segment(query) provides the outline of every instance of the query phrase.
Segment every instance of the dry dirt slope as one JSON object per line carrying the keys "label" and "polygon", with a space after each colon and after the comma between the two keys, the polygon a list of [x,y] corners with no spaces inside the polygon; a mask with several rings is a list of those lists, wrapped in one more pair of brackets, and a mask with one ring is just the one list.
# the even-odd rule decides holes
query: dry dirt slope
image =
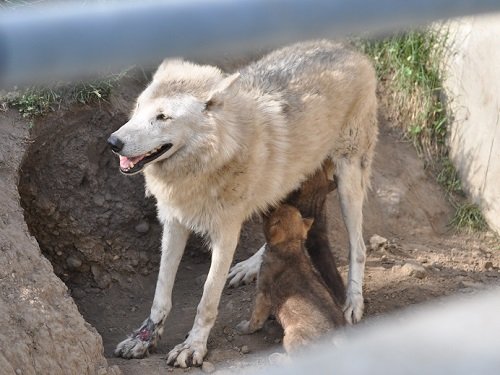
{"label": "dry dirt slope", "polygon": [[[27,221],[31,232],[37,237],[43,251],[53,264],[56,272],[68,285],[81,313],[102,335],[105,353],[111,363],[118,365],[125,374],[149,374],[166,373],[164,354],[183,339],[192,324],[210,259],[199,240],[194,238],[190,243],[180,267],[174,294],[174,307],[157,354],[142,360],[125,360],[112,358],[113,347],[147,316],[152,299],[157,271],[160,227],[154,217],[154,202],[144,199],[141,177],[128,178],[119,174],[115,158],[106,148],[105,137],[125,121],[132,100],[142,89],[144,83],[125,79],[109,103],[91,107],[75,107],[68,111],[57,113],[38,122],[32,134],[33,140],[22,168],[19,187]],[[494,238],[490,234],[472,235],[455,234],[446,227],[452,211],[441,190],[427,174],[411,146],[401,141],[398,134],[392,133],[390,124],[383,122],[374,167],[373,186],[365,210],[365,240],[377,233],[390,241],[369,252],[365,287],[367,318],[455,292],[471,293],[499,280],[500,253]],[[237,336],[233,329],[240,320],[248,316],[254,289],[254,284],[235,289],[226,289],[221,303],[220,314],[210,339],[208,360],[214,363],[217,369],[225,367],[239,369],[254,361],[265,363],[260,355],[267,349],[279,350],[280,329],[271,321],[264,331],[251,336]],[[329,226],[332,243],[345,275],[347,242],[335,192],[329,198]],[[263,243],[259,220],[255,218],[243,230],[236,260],[243,260]],[[14,147],[20,155],[20,138],[4,137],[5,147]],[[40,260],[39,272],[50,278],[50,267]],[[22,306],[12,305],[9,314],[14,318],[21,315]],[[15,192],[15,179],[1,191]],[[4,329],[0,332],[8,332],[6,339],[10,341],[18,333]],[[22,265],[32,273],[32,264],[25,258]],[[46,291],[56,293],[61,283],[54,282],[55,287]],[[19,300],[21,288],[20,284],[13,294]],[[11,156],[2,144],[2,155]],[[17,134],[10,127],[6,134]],[[21,227],[20,216],[14,224]]]}
{"label": "dry dirt slope", "polygon": [[0,375],[15,374],[95,374],[98,370],[102,374],[119,374],[119,369],[107,369],[107,364],[102,352],[102,340],[93,327],[84,321],[63,282],[54,275],[51,264],[42,255],[35,239],[29,234],[19,202],[19,196],[17,191],[18,169],[27,144],[28,130],[25,122],[19,120],[16,113],[0,113],[0,358]]}

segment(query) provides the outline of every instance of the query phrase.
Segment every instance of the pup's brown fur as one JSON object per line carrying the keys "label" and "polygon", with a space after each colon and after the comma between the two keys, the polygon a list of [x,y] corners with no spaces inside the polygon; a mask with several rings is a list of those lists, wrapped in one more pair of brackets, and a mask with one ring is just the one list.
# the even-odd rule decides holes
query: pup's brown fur
{"label": "pup's brown fur", "polygon": [[257,282],[257,293],[254,307],[250,320],[241,322],[237,328],[241,333],[252,333],[261,328],[270,314],[274,314],[284,329],[283,346],[288,353],[296,351],[336,327],[346,323],[340,306],[330,292],[319,274],[312,264],[305,247],[307,234],[313,223],[313,219],[303,218],[295,207],[283,204],[265,218],[264,229],[268,245],[264,255]]}
{"label": "pup's brown fur", "polygon": [[290,194],[285,201],[285,203],[295,207],[300,211],[302,217],[313,218],[313,223],[309,231],[305,245],[313,264],[318,271],[333,295],[342,306],[345,301],[345,287],[341,276],[337,268],[336,262],[331,250],[329,240],[327,234],[327,223],[325,202],[328,193],[336,189],[336,183],[328,178],[333,175],[334,169],[334,163],[329,159],[324,161],[322,168],[317,170],[313,175],[303,182],[300,188]]}

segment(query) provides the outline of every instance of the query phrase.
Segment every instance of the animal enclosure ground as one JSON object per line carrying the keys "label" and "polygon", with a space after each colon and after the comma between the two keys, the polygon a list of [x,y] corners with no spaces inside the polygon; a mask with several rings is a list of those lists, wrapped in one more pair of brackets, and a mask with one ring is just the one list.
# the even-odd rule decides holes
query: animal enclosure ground
{"label": "animal enclosure ground", "polygon": [[[192,238],[179,268],[173,296],[173,307],[157,352],[142,360],[126,360],[112,357],[114,346],[147,317],[152,302],[158,268],[160,227],[155,218],[154,201],[144,198],[142,177],[125,177],[118,172],[118,160],[106,148],[105,137],[125,121],[133,100],[142,89],[143,83],[128,78],[107,103],[96,106],[73,107],[63,113],[52,114],[37,123],[33,132],[33,139],[21,171],[19,188],[27,222],[58,275],[67,283],[82,315],[102,336],[109,363],[118,365],[125,374],[162,374],[166,372],[182,373],[186,370],[168,368],[164,358],[169,349],[183,340],[191,327],[211,260],[201,239]],[[373,168],[372,188],[365,206],[364,237],[367,243],[375,233],[389,241],[369,249],[365,278],[366,320],[415,304],[456,293],[469,294],[500,282],[500,251],[497,239],[490,233],[456,234],[447,226],[453,211],[442,190],[427,173],[412,146],[404,141],[385,119],[381,109],[381,130]],[[238,288],[224,290],[218,318],[209,340],[207,360],[215,365],[216,370],[239,370],[255,363],[266,364],[268,351],[281,351],[281,331],[275,322],[269,321],[263,331],[249,336],[238,336],[234,328],[241,320],[249,317],[255,287],[254,283]],[[335,191],[328,198],[329,237],[345,278],[347,270],[347,239]],[[263,243],[260,219],[255,217],[244,227],[235,259],[240,262],[254,253]],[[190,369],[194,374],[202,370]]]}

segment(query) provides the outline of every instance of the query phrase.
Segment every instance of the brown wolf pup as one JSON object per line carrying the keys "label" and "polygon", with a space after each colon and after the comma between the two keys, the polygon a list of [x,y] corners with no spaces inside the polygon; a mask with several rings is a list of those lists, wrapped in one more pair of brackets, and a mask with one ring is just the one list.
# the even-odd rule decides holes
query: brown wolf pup
{"label": "brown wolf pup", "polygon": [[297,208],[303,217],[313,218],[314,220],[308,234],[305,246],[313,264],[330,290],[332,294],[342,306],[345,302],[345,287],[341,276],[337,268],[336,262],[331,250],[327,234],[327,223],[325,202],[328,193],[336,189],[336,183],[328,178],[333,175],[334,166],[332,160],[328,159],[323,162],[323,166],[305,181],[301,184],[300,188],[291,193],[286,199],[285,203]]}
{"label": "brown wolf pup", "polygon": [[265,218],[264,229],[268,245],[264,255],[257,282],[257,291],[254,308],[250,320],[241,322],[237,327],[240,332],[246,334],[252,333],[260,329],[270,314],[274,314],[284,330],[283,346],[288,353],[296,351],[334,328],[345,324],[345,319],[340,305],[331,294],[320,275],[312,264],[305,247],[307,234],[313,223],[313,219],[303,218],[295,207],[283,204]]}

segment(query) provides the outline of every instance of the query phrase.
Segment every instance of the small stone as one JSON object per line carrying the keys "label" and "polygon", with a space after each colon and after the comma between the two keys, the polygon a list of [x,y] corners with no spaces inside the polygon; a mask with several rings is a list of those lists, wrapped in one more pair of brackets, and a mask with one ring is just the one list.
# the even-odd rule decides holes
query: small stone
{"label": "small stone", "polygon": [[147,221],[143,220],[144,221],[139,222],[135,227],[136,232],[143,234],[147,233],[149,231],[150,227],[149,223]]}
{"label": "small stone", "polygon": [[487,261],[484,265],[484,267],[486,270],[490,270],[494,268],[493,263],[491,261]]}
{"label": "small stone", "polygon": [[382,247],[383,247],[387,244],[388,240],[387,239],[376,234],[370,238],[370,248],[375,251]]}
{"label": "small stone", "polygon": [[16,375],[22,375],[23,373],[23,371],[19,368],[18,367],[15,371]]}
{"label": "small stone", "polygon": [[103,205],[105,201],[104,197],[101,195],[95,195],[93,198],[94,203],[98,206],[103,206]]}
{"label": "small stone", "polygon": [[471,290],[477,289],[481,289],[483,286],[483,284],[479,282],[463,280],[459,282],[458,286],[462,289],[466,288],[467,289],[473,289]]}
{"label": "small stone", "polygon": [[75,269],[75,270],[80,268],[82,264],[82,262],[78,257],[74,256],[69,256],[66,260],[66,262],[69,268],[71,269]]}
{"label": "small stone", "polygon": [[240,350],[242,354],[248,354],[250,351],[248,346],[247,345],[243,345]]}
{"label": "small stone", "polygon": [[426,276],[427,272],[425,268],[421,265],[416,263],[408,262],[403,265],[400,269],[401,273],[408,276],[412,276],[418,278],[418,279],[422,279]]}
{"label": "small stone", "polygon": [[201,367],[202,371],[205,373],[213,373],[215,371],[215,367],[211,362],[205,361],[204,361]]}

